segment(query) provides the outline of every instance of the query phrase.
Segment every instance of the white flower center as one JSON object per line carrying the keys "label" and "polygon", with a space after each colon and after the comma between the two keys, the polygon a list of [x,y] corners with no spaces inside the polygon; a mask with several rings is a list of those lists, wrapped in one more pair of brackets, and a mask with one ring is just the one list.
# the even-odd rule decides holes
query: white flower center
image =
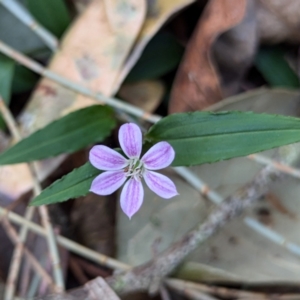
{"label": "white flower center", "polygon": [[144,171],[144,166],[143,162],[136,158],[132,158],[134,159],[130,159],[129,162],[128,166],[125,169],[124,167],[124,171],[126,175],[126,177],[135,178],[135,179],[140,181],[142,179]]}

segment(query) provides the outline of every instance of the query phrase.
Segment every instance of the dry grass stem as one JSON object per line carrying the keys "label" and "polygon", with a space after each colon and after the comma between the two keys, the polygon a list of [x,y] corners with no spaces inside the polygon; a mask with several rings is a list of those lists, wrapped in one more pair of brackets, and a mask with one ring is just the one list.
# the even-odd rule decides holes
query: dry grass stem
{"label": "dry grass stem", "polygon": [[[97,263],[108,267],[113,269],[120,270],[130,270],[131,266],[128,265],[117,260],[104,255],[90,249],[79,244],[60,235],[56,235],[56,239],[58,243],[66,249],[72,252],[88,259]],[[0,206],[0,217],[6,217],[12,222],[16,224],[21,225],[26,224],[30,230],[39,235],[45,237],[46,233],[45,229],[40,226],[39,225],[27,220],[19,215],[13,212],[8,211]]]}
{"label": "dry grass stem", "polygon": [[0,4],[1,4],[8,10],[18,19],[28,27],[40,37],[51,50],[56,50],[58,46],[58,41],[56,37],[50,32],[39,24],[33,17],[18,1],[14,0],[0,0]]}
{"label": "dry grass stem", "polygon": [[[63,273],[61,269],[59,254],[52,225],[50,221],[47,208],[44,206],[40,206],[39,210],[44,228],[45,227],[47,234],[47,238],[51,260],[53,265],[54,274],[56,285],[58,290],[62,292],[64,289],[64,282]],[[20,141],[22,137],[21,136],[17,127],[17,125],[11,113],[3,101],[2,97],[0,97],[0,111],[11,133],[16,141]],[[18,270],[20,265],[22,254],[22,247],[17,247],[14,252],[14,257],[15,261],[11,261],[13,265],[9,277],[12,283],[16,282],[16,278],[18,274],[17,270]],[[36,175],[34,163],[28,164],[28,165],[32,178],[34,190],[34,195],[36,196],[40,194],[42,190],[39,182]],[[13,296],[15,288],[15,284],[10,284],[7,288],[5,300],[10,300]],[[27,225],[21,229],[20,238],[25,242],[27,234]],[[31,218],[34,212],[33,208],[28,208],[25,214]]]}
{"label": "dry grass stem", "polygon": [[[2,219],[2,223],[6,230],[10,238],[15,245],[21,245],[26,256],[28,260],[31,264],[33,268],[47,283],[50,287],[52,291],[58,292],[57,288],[53,283],[51,276],[44,270],[36,259],[31,253],[24,245],[20,239],[16,231],[13,227],[9,222],[6,217]],[[7,285],[11,284],[7,281]]]}

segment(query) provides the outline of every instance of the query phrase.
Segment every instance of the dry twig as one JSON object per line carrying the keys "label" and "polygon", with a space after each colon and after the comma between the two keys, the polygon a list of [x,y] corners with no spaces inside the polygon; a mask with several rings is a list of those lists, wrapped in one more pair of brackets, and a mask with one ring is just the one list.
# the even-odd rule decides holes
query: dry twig
{"label": "dry twig", "polygon": [[[56,239],[59,244],[70,251],[95,262],[104,265],[113,269],[125,271],[131,269],[131,266],[128,265],[117,260],[104,255],[90,249],[79,244],[60,235],[56,235]],[[27,220],[14,212],[8,211],[0,206],[0,217],[6,216],[10,221],[20,225],[26,224],[26,225],[30,230],[39,235],[46,237],[47,234],[45,229],[40,226],[39,225]]]}
{"label": "dry twig", "polygon": [[[47,232],[47,239],[50,252],[57,290],[58,293],[64,290],[64,283],[63,274],[61,269],[58,249],[56,244],[55,237],[51,223],[49,217],[47,208],[44,206],[40,206],[39,210],[42,220],[43,225]],[[13,259],[8,278],[9,279],[7,287],[5,293],[5,300],[9,300],[13,298],[15,290],[17,277],[20,266],[22,254],[24,247],[19,243],[15,250],[13,255]],[[6,106],[1,96],[0,97],[0,109],[2,116],[16,141],[21,141],[21,136],[19,132],[15,121],[12,115]],[[36,196],[40,194],[42,190],[35,173],[35,168],[33,163],[28,165],[32,178],[34,190],[34,195]],[[26,239],[28,229],[26,225],[21,229],[20,235],[20,239],[23,244]],[[29,207],[25,214],[29,220],[33,216],[34,210],[32,207]]]}
{"label": "dry twig", "polygon": [[0,0],[0,3],[16,17],[27,26],[40,37],[51,50],[56,50],[58,46],[58,41],[54,35],[46,29],[39,24],[32,16],[20,3],[15,0]]}
{"label": "dry twig", "polygon": [[[270,184],[281,177],[281,172],[271,166],[267,166],[259,172],[252,182],[240,189],[231,196],[225,199],[219,206],[214,209],[204,222],[182,237],[181,240],[171,246],[157,258],[145,264],[132,269],[130,271],[115,275],[106,279],[113,289],[119,293],[126,293],[141,290],[147,290],[156,293],[164,277],[171,273],[174,269],[182,260],[202,243],[215,233],[233,218],[242,213],[246,208],[250,206],[261,196],[267,191]],[[281,158],[284,163],[293,164],[299,160],[299,144],[285,146],[280,149],[285,151]]]}
{"label": "dry twig", "polygon": [[44,270],[36,259],[31,253],[24,245],[23,243],[18,236],[17,232],[16,231],[6,218],[2,219],[2,223],[6,229],[9,236],[13,242],[16,246],[20,245],[23,249],[22,249],[24,252],[28,260],[31,264],[34,269],[49,285],[52,291],[58,291],[53,283],[51,276]]}

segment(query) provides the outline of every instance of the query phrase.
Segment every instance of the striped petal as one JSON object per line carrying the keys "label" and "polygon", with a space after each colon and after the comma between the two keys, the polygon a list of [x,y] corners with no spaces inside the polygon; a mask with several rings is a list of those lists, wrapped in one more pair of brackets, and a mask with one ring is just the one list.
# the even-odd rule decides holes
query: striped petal
{"label": "striped petal", "polygon": [[96,168],[98,169],[107,171],[118,170],[125,168],[128,164],[128,160],[120,154],[114,150],[106,146],[100,145],[96,146],[95,146],[90,150],[89,157],[90,163]]}
{"label": "striped petal", "polygon": [[149,149],[144,155],[141,160],[144,164],[145,167],[150,170],[158,170],[166,167],[170,165],[174,159],[175,157],[175,152],[171,145],[169,143],[165,142],[159,142]]}
{"label": "striped petal", "polygon": [[109,195],[116,191],[119,187],[121,187],[126,180],[125,172],[122,170],[118,171],[110,171],[104,172],[102,173],[93,180],[90,190],[92,192],[99,195]]}
{"label": "striped petal", "polygon": [[142,147],[142,134],[140,129],[136,124],[132,123],[126,123],[120,127],[119,134],[119,142],[122,149],[127,156],[127,157],[132,158],[139,158],[141,153]]}
{"label": "striped petal", "polygon": [[145,171],[144,176],[145,181],[149,188],[159,196],[163,198],[168,199],[177,195],[178,195],[175,184],[167,177],[159,173],[150,171]]}
{"label": "striped petal", "polygon": [[124,186],[122,192],[121,191],[120,201],[121,207],[124,213],[131,219],[131,218],[140,208],[143,202],[144,194],[144,190],[141,181],[139,181],[133,178],[130,178]]}

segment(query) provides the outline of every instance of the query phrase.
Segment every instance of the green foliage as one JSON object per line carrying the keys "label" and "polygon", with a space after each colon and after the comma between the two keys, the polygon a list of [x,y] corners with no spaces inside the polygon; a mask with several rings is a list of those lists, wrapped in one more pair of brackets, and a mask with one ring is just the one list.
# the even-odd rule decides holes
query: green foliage
{"label": "green foliage", "polygon": [[278,46],[270,47],[265,46],[260,49],[257,54],[255,64],[258,69],[262,74],[265,79],[271,86],[275,87],[298,88],[300,87],[299,80],[295,73],[290,67],[288,63],[284,58],[285,52],[282,48]]}
{"label": "green foliage", "polygon": [[13,76],[14,74],[15,64],[13,60],[2,54],[0,54],[0,93],[6,104],[9,104],[10,99],[11,95],[11,91]]}
{"label": "green foliage", "polygon": [[66,201],[66,200],[86,195],[89,191],[92,182],[95,177],[102,172],[94,168],[89,162],[79,168],[74,170],[65,176],[60,179],[56,181],[50,186],[44,190],[43,190],[41,194],[34,199],[31,203],[32,206],[35,206],[49,204]]}
{"label": "green foliage", "polygon": [[13,93],[17,93],[16,94],[30,91],[34,86],[37,82],[39,77],[34,73],[30,70],[20,65],[16,65],[15,69],[15,73],[13,79],[12,85],[12,89]]}
{"label": "green foliage", "polygon": [[[154,143],[161,141],[167,141],[174,147],[176,155],[173,166],[184,166],[195,165],[205,163],[210,163],[221,160],[245,155],[300,141],[300,120],[296,118],[265,114],[257,114],[249,112],[223,112],[219,113],[203,112],[196,112],[192,113],[183,113],[171,115],[163,119],[150,128],[146,136],[147,142]],[[78,169],[73,171],[44,190],[37,198],[33,200],[32,205],[37,205],[55,203],[78,197],[87,194],[92,181],[101,171],[97,170],[88,163]]]}
{"label": "green foliage", "polygon": [[[13,79],[14,75],[15,64],[13,60],[2,54],[0,54],[0,94],[7,105],[9,105],[11,96],[12,84]],[[0,118],[0,128],[5,128],[5,124],[1,116]]]}
{"label": "green foliage", "polygon": [[282,116],[263,114],[257,114],[249,112],[223,112],[219,113],[203,112],[195,112],[193,113],[183,113],[171,115],[163,119],[150,128],[149,132],[146,134],[146,138],[149,142],[154,143],[161,141],[167,141],[173,146],[176,154],[173,166],[187,166],[214,162],[235,157],[242,156],[300,141],[300,120],[296,118]]}
{"label": "green foliage", "polygon": [[70,23],[71,21],[70,15],[66,6],[64,0],[26,0],[27,6],[29,10],[39,23],[49,30],[58,37],[62,35]]}
{"label": "green foliage", "polygon": [[176,40],[171,34],[163,33],[159,33],[153,37],[153,38],[146,47],[141,57],[131,71],[127,77],[125,81],[135,81],[147,79],[154,79],[159,77],[167,73],[175,68],[179,63],[183,55],[184,49]]}
{"label": "green foliage", "polygon": [[43,159],[63,153],[70,153],[80,149],[90,144],[101,141],[110,134],[116,123],[112,108],[105,106],[95,105],[73,112],[58,120],[53,122],[40,130],[32,134],[7,150],[0,154],[0,164],[12,164]]}

